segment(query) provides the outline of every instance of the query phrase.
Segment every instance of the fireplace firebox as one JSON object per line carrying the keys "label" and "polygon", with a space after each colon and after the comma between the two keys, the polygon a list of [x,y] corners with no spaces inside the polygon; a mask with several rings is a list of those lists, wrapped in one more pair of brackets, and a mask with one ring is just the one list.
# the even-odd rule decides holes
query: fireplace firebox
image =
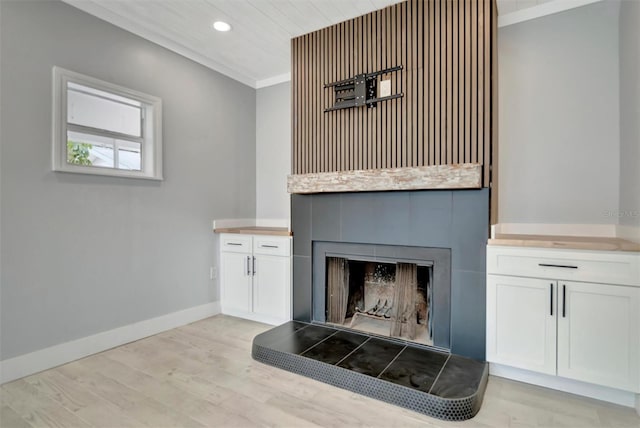
{"label": "fireplace firebox", "polygon": [[451,258],[449,249],[368,244],[359,244],[332,242],[314,242],[313,321],[364,332],[449,349],[450,313],[450,270]]}

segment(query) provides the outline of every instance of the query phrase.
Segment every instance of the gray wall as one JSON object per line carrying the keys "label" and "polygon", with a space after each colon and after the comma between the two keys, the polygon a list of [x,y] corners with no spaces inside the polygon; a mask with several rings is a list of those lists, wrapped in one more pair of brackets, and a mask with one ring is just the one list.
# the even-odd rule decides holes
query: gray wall
{"label": "gray wall", "polygon": [[257,90],[256,101],[256,209],[258,218],[273,219],[289,219],[290,199],[286,186],[286,179],[291,169],[291,82],[287,82]]}
{"label": "gray wall", "polygon": [[[208,277],[215,251],[211,222],[213,218],[255,217],[255,90],[214,72],[169,51],[57,1],[0,1],[1,128],[1,360],[131,323],[217,300],[217,292]],[[164,103],[164,181],[159,182],[51,172],[51,68],[56,65],[161,97]]]}
{"label": "gray wall", "polygon": [[640,1],[625,0],[621,2],[620,17],[620,136],[620,192],[619,223],[623,225],[640,227]]}
{"label": "gray wall", "polygon": [[618,208],[620,171],[618,72],[618,2],[602,2],[499,29],[499,118],[500,151],[499,162],[500,222],[542,223],[615,224],[618,219],[604,214]]}

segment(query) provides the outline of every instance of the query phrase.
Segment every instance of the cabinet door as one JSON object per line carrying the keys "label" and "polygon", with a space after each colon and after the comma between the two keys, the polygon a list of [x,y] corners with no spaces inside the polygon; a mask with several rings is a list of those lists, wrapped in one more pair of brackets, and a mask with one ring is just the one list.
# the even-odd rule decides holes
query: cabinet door
{"label": "cabinet door", "polygon": [[238,311],[245,312],[250,312],[250,288],[251,284],[250,261],[252,256],[240,253],[231,253],[223,252],[221,255],[221,301],[223,313],[236,312]]}
{"label": "cabinet door", "polygon": [[488,275],[487,286],[487,360],[493,362],[549,374],[556,374],[556,283],[552,281],[496,275]]}
{"label": "cabinet door", "polygon": [[253,285],[253,312],[262,315],[273,318],[274,323],[287,321],[291,319],[291,308],[290,257],[259,255],[255,255],[255,273]]}
{"label": "cabinet door", "polygon": [[639,392],[640,338],[640,314],[639,310],[640,288],[591,283],[559,282],[558,347],[558,375],[565,377],[631,391]]}

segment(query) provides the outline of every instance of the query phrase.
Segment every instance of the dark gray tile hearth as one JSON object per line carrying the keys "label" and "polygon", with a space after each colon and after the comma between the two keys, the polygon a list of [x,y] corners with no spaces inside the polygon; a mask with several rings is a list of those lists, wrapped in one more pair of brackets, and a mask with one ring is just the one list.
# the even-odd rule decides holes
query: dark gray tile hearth
{"label": "dark gray tile hearth", "polygon": [[424,392],[430,392],[434,382],[447,360],[448,354],[437,352],[432,352],[424,349],[411,347],[407,346],[386,370],[380,376],[379,378],[408,387],[417,389]]}
{"label": "dark gray tile hearth", "polygon": [[442,352],[401,341],[360,334],[324,326],[292,321],[254,337],[252,355],[256,360],[339,387],[445,420],[457,421],[473,418],[480,408],[488,376],[487,364],[468,358]]}
{"label": "dark gray tile hearth", "polygon": [[329,364],[335,364],[343,360],[346,355],[348,355],[368,339],[368,336],[343,331],[339,331],[322,342],[304,352],[302,355],[309,358]]}
{"label": "dark gray tile hearth", "polygon": [[359,348],[351,354],[347,356],[337,365],[344,368],[373,377],[378,377],[384,370],[404,348],[404,346],[394,342],[377,338],[371,338]]}

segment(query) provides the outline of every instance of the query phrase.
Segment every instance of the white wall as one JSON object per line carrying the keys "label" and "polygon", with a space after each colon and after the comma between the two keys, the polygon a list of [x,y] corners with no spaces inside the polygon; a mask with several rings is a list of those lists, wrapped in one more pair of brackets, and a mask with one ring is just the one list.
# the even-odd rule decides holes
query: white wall
{"label": "white wall", "polygon": [[[251,218],[255,216],[255,90],[58,1],[1,1],[0,6],[0,60],[3,66],[0,78],[0,154],[1,229],[0,282],[0,360],[6,360],[26,353],[217,300],[217,291],[208,275],[215,251],[211,220],[217,218]],[[51,172],[51,72],[55,65],[163,98],[164,182]]]}
{"label": "white wall", "polygon": [[290,219],[290,200],[286,185],[286,179],[291,170],[291,82],[287,82],[257,90],[256,101],[256,214],[259,219]]}
{"label": "white wall", "polygon": [[618,209],[620,173],[618,32],[619,6],[618,2],[603,2],[505,27],[499,29],[499,188],[500,196],[499,221],[503,223],[549,223],[616,224],[617,218],[606,214]]}
{"label": "white wall", "polygon": [[618,215],[620,225],[640,227],[640,1],[626,0],[621,2],[620,17],[620,127],[621,134],[620,161],[620,203]]}

